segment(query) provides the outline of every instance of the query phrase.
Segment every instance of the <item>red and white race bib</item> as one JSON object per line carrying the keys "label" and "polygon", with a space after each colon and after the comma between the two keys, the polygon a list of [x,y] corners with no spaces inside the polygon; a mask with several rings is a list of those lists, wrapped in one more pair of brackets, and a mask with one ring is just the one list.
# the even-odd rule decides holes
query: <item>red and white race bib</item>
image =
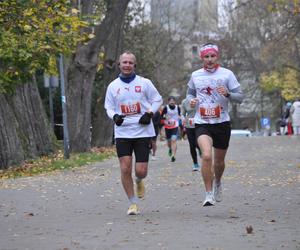
{"label": "red and white race bib", "polygon": [[221,107],[222,106],[218,105],[214,107],[200,107],[199,111],[202,119],[219,118],[220,118],[221,111]]}
{"label": "red and white race bib", "polygon": [[189,118],[188,121],[189,125],[192,126],[194,125],[194,118]]}
{"label": "red and white race bib", "polygon": [[121,104],[121,108],[122,114],[127,115],[132,115],[141,113],[141,106],[139,102],[132,104]]}
{"label": "red and white race bib", "polygon": [[176,125],[176,121],[174,120],[165,120],[165,125],[170,126],[175,126]]}

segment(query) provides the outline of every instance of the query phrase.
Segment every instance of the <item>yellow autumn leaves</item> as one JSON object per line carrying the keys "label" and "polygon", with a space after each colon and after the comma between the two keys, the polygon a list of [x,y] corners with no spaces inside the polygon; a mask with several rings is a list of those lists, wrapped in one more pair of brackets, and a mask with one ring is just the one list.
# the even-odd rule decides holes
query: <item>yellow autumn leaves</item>
{"label": "yellow autumn leaves", "polygon": [[4,93],[10,90],[13,90],[15,85],[29,80],[34,73],[38,70],[44,70],[50,74],[56,74],[57,69],[56,58],[59,53],[68,54],[72,53],[80,42],[86,42],[95,36],[92,34],[82,32],[82,28],[87,27],[89,24],[79,18],[79,10],[71,7],[69,1],[65,0],[51,1],[44,0],[36,1],[32,0],[28,1],[5,0],[0,2],[0,59],[2,62],[0,70],[0,93]]}
{"label": "yellow autumn leaves", "polygon": [[299,72],[293,69],[289,68],[282,71],[283,72],[276,71],[272,71],[272,72],[268,74],[266,73],[262,74],[260,82],[263,89],[268,92],[276,90],[280,90],[282,97],[286,100],[293,100],[299,97],[300,95],[300,80],[299,82],[300,77]]}

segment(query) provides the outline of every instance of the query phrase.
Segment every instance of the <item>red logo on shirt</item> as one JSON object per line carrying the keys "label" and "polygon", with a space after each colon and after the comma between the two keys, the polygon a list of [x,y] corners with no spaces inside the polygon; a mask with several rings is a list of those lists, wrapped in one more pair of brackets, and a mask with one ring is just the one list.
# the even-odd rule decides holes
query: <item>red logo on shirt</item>
{"label": "red logo on shirt", "polygon": [[200,92],[203,93],[204,93],[210,96],[211,95],[212,95],[213,88],[212,90],[212,88],[208,86],[208,87],[200,89]]}
{"label": "red logo on shirt", "polygon": [[135,86],[135,92],[140,93],[141,91],[141,86]]}

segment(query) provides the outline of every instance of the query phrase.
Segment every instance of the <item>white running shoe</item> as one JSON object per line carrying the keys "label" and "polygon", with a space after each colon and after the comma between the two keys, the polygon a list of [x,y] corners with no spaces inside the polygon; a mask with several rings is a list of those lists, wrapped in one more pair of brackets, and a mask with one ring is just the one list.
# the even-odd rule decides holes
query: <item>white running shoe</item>
{"label": "white running shoe", "polygon": [[154,161],[158,160],[157,159],[155,156],[151,156],[151,160]]}
{"label": "white running shoe", "polygon": [[129,208],[128,207],[127,215],[137,215],[141,212],[139,212],[139,209],[137,205],[138,204],[131,204]]}
{"label": "white running shoe", "polygon": [[213,191],[215,199],[217,202],[221,202],[222,200],[222,187],[221,183],[218,184],[218,186],[214,180]]}
{"label": "white running shoe", "polygon": [[205,202],[204,200],[203,205],[204,206],[213,206],[215,204],[215,200],[214,197],[213,192],[206,192]]}

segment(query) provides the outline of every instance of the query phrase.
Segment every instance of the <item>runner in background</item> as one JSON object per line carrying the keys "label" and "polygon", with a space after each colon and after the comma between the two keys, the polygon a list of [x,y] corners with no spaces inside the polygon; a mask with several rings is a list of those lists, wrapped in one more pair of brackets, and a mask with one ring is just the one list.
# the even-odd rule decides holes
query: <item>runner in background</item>
{"label": "runner in background", "polygon": [[168,149],[168,154],[171,158],[171,162],[175,162],[176,158],[177,145],[178,133],[179,120],[181,115],[180,108],[177,104],[176,106],[176,101],[175,97],[171,96],[168,99],[168,103],[164,108],[162,112],[162,116],[164,119],[164,126]]}
{"label": "runner in background", "polygon": [[151,152],[151,160],[155,161],[156,160],[157,142],[157,138],[159,134],[161,118],[161,116],[160,109],[153,114],[152,120],[155,132],[155,136],[151,138],[151,146],[150,144]]}
{"label": "runner in background", "polygon": [[194,118],[196,111],[195,106],[193,109],[190,105],[189,101],[186,99],[184,99],[181,104],[181,110],[183,123],[185,128],[189,144],[190,154],[192,158],[193,163],[192,167],[193,171],[198,171],[200,168],[200,164],[198,163],[197,150],[199,151],[199,156],[201,156],[201,153],[199,148],[197,144],[197,141],[195,131],[195,127]]}
{"label": "runner in background", "polygon": [[293,103],[290,110],[290,114],[292,118],[292,122],[293,132],[294,135],[300,135],[300,98],[297,98]]}
{"label": "runner in background", "polygon": [[292,117],[290,111],[292,104],[291,102],[287,102],[286,104],[285,117],[287,117],[287,133],[288,135],[292,135],[293,134],[292,123]]}
{"label": "runner in background", "polygon": [[162,115],[162,111],[163,113],[164,106],[162,105],[159,110],[160,112],[161,118],[159,128],[159,133],[160,141],[164,141],[165,139],[165,132],[164,127],[165,121],[163,116]]}

